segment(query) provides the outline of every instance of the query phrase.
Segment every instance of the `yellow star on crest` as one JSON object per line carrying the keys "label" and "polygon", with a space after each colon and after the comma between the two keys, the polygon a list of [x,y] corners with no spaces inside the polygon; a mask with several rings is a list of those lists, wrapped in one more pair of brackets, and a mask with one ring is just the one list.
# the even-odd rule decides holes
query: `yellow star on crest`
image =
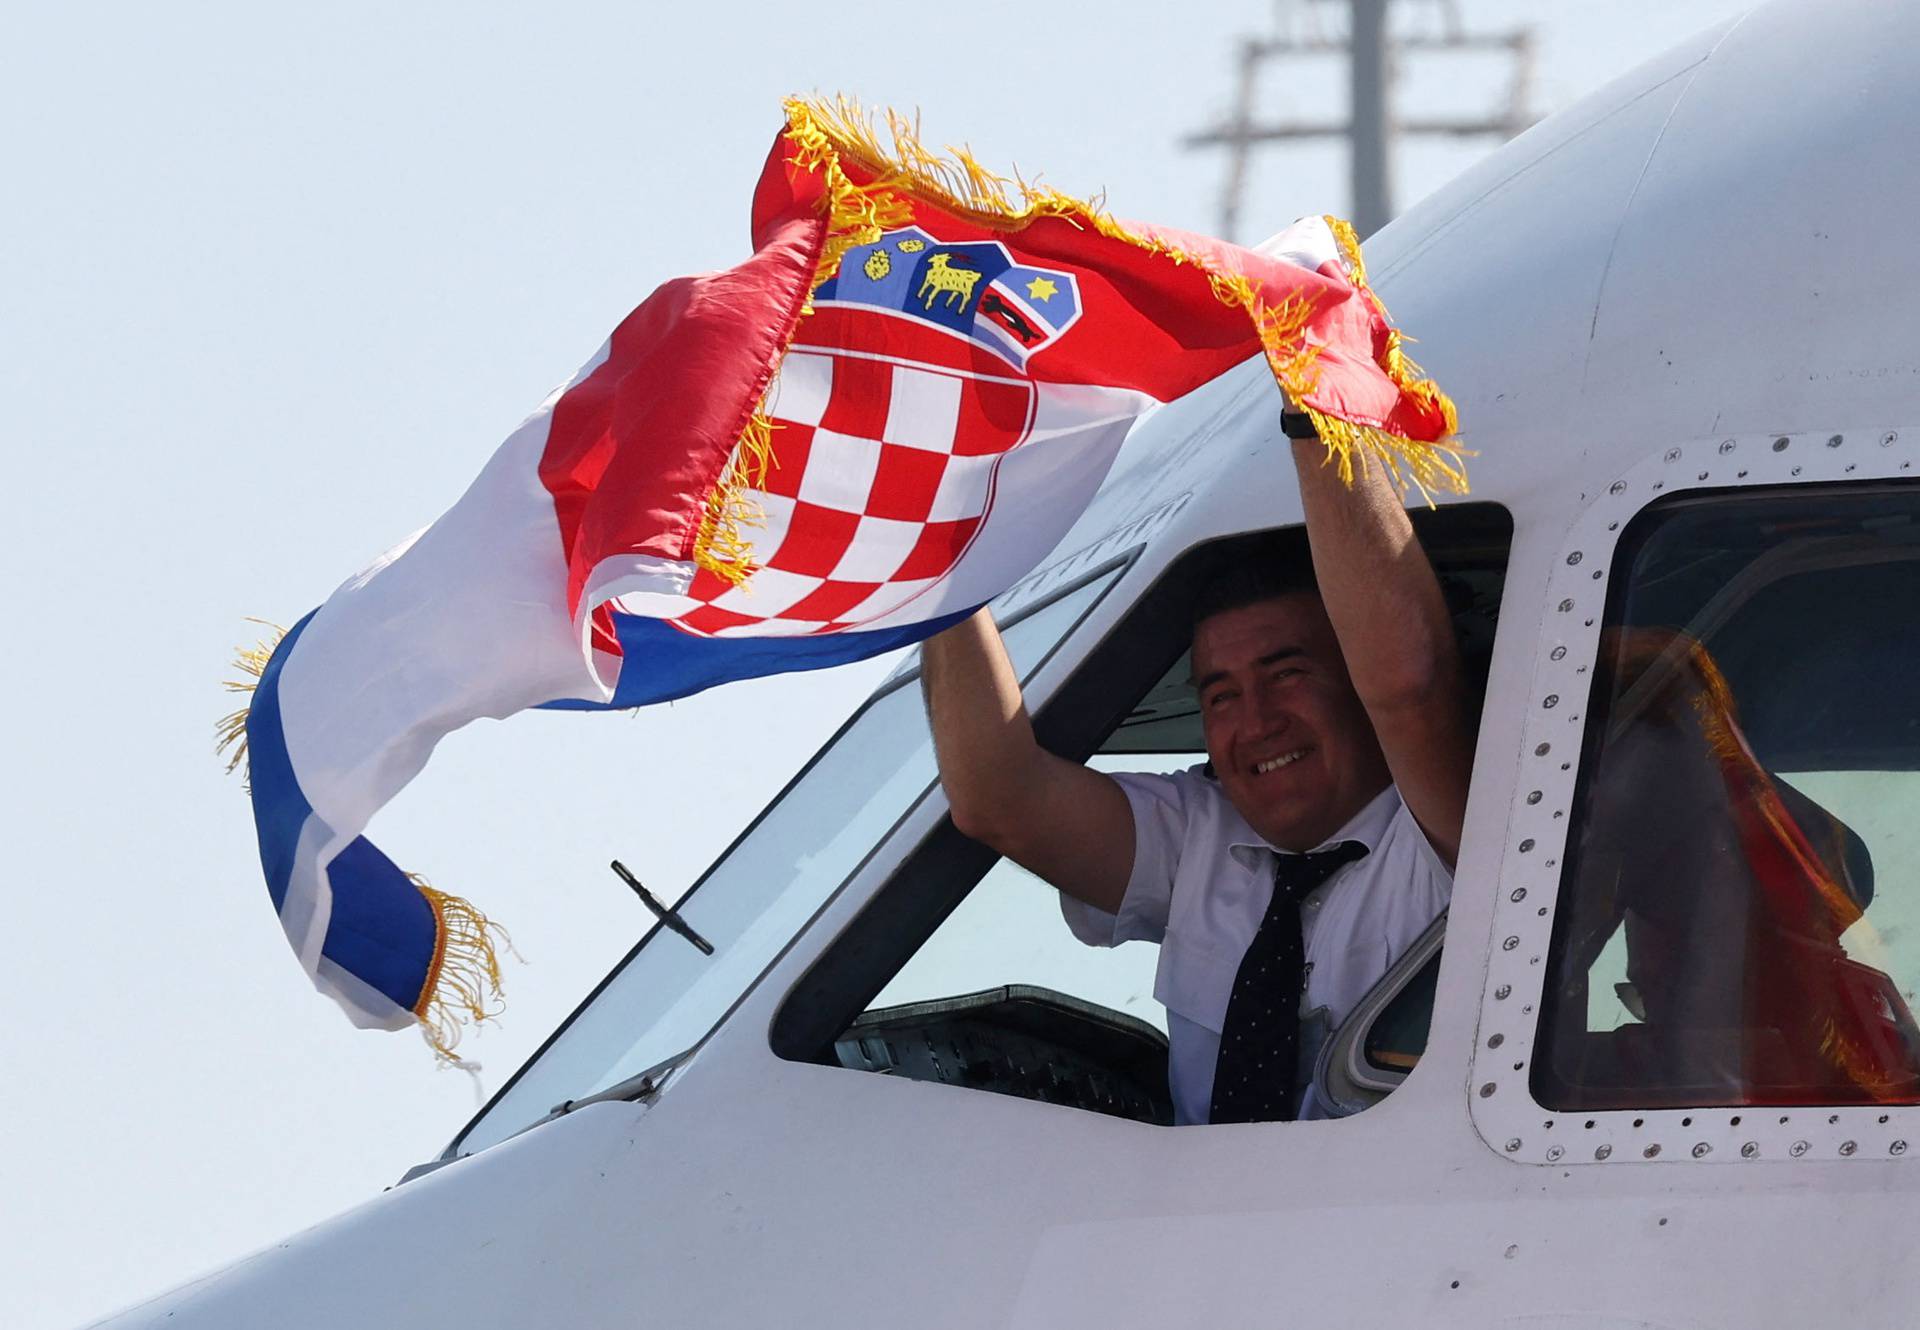
{"label": "yellow star on crest", "polygon": [[1027,283],[1026,290],[1030,298],[1039,301],[1047,300],[1057,292],[1057,286],[1049,279],[1042,277],[1036,277]]}

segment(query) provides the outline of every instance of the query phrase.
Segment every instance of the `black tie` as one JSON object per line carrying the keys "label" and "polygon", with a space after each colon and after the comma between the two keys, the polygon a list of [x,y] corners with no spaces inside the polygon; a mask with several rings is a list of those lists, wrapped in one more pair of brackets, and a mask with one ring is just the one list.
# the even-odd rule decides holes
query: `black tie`
{"label": "black tie", "polygon": [[1299,1012],[1304,980],[1304,947],[1300,902],[1344,865],[1367,855],[1366,845],[1347,840],[1325,850],[1307,854],[1280,854],[1276,865],[1273,897],[1237,972],[1224,1019],[1212,1093],[1210,1122],[1290,1121],[1295,1117],[1294,1090],[1299,1039]]}

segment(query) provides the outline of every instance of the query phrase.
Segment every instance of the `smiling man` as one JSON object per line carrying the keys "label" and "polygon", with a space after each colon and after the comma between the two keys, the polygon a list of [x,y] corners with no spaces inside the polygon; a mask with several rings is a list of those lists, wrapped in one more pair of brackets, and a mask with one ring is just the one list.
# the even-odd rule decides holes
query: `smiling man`
{"label": "smiling man", "polygon": [[1100,773],[1047,752],[1036,744],[1012,667],[985,610],[925,644],[923,677],[941,772],[956,826],[1055,885],[1075,935],[1096,946],[1143,938],[1161,944],[1155,995],[1166,1006],[1176,1122],[1266,1121],[1327,1115],[1311,1084],[1318,1044],[1446,905],[1464,810],[1472,746],[1455,643],[1440,588],[1397,495],[1377,465],[1343,486],[1317,440],[1293,441],[1314,570],[1240,568],[1203,589],[1197,602],[1191,660],[1209,762],[1173,776]]}

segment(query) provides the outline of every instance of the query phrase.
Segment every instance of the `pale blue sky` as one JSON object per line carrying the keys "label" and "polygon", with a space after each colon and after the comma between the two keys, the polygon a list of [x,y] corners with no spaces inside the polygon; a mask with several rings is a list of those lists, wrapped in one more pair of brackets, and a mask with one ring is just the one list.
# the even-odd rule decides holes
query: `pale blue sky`
{"label": "pale blue sky", "polygon": [[[12,482],[0,498],[10,590],[5,831],[14,908],[0,997],[0,1319],[12,1326],[72,1326],[365,1199],[442,1146],[474,1107],[467,1078],[436,1072],[417,1038],[356,1032],[301,978],[265,899],[244,798],[210,753],[227,660],[249,614],[291,622],[353,570],[449,505],[501,438],[662,278],[743,259],[748,197],[788,91],[839,90],[924,113],[926,131],[1079,193],[1104,189],[1119,214],[1211,231],[1222,163],[1176,143],[1227,109],[1233,34],[1267,25],[1272,7],[1249,0],[941,8],[608,4],[42,4],[12,8],[0,57],[0,381]],[[682,889],[875,681],[872,667],[747,687],[631,718],[532,715],[458,734],[372,829],[385,849],[508,923],[529,963],[510,967],[507,1015],[468,1046],[494,1090],[648,922],[603,866],[617,854],[664,894]],[[1477,25],[1538,24],[1542,45],[1537,101],[1550,111],[1743,5],[1735,0],[1460,0]],[[1331,146],[1262,156],[1247,209],[1252,240],[1301,213],[1346,210],[1342,158]],[[1415,69],[1407,110],[1473,110],[1498,95],[1496,65]],[[1441,183],[1489,145],[1405,144],[1398,165],[1403,204]],[[1340,96],[1332,76],[1304,74],[1267,103],[1306,111]]]}

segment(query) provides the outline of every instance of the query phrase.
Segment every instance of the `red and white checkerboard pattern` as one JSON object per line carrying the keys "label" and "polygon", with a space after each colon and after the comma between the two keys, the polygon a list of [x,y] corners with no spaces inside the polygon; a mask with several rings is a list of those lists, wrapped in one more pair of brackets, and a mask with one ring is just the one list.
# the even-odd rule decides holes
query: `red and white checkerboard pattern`
{"label": "red and white checkerboard pattern", "polygon": [[673,620],[691,632],[717,636],[807,635],[852,628],[900,608],[944,577],[967,547],[991,505],[997,461],[1029,435],[1035,408],[1035,385],[1025,380],[974,375],[881,357],[795,348],[788,353],[768,402],[776,465],[768,470],[765,490],[746,492],[765,511],[765,526],[747,531],[759,569],[740,587],[701,571],[686,594],[702,603]]}

